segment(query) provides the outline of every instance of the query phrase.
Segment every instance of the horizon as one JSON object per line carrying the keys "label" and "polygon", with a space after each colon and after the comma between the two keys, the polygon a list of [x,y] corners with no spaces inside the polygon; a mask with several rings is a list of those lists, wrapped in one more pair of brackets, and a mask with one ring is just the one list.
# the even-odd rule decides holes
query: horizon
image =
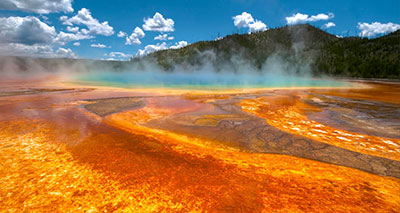
{"label": "horizon", "polygon": [[386,1],[378,5],[371,1],[361,3],[354,1],[349,2],[345,1],[332,6],[327,3],[314,4],[310,2],[300,4],[295,2],[257,1],[245,2],[241,1],[219,2],[190,2],[183,1],[171,3],[163,2],[120,2],[110,5],[105,2],[84,1],[57,1],[51,4],[46,3],[39,0],[28,2],[20,0],[7,0],[0,4],[0,52],[6,53],[11,56],[26,56],[42,58],[72,58],[102,60],[128,60],[133,57],[146,55],[159,50],[180,48],[199,41],[209,41],[237,33],[242,34],[263,31],[288,25],[307,23],[328,33],[341,37],[355,36],[373,38],[388,34],[400,29],[399,21],[400,2],[394,1]]}
{"label": "horizon", "polygon": [[[94,58],[72,57],[38,57],[33,55],[31,56],[8,55],[0,55],[0,56],[5,57],[20,57],[24,58],[41,59],[64,59],[81,60],[106,61],[125,62],[130,61],[135,58],[139,58],[139,59],[147,55],[138,56],[140,55],[132,55],[132,57],[123,59],[116,59]],[[272,30],[279,29],[291,26],[306,25],[308,25],[316,28],[330,35],[335,36],[339,39],[352,38],[361,38],[370,40],[373,39],[377,39],[391,34],[400,31],[400,29],[396,30],[397,31],[388,32],[384,34],[380,34],[374,37],[363,37],[358,35],[350,36],[352,35],[346,36],[340,36],[330,33],[325,30],[313,25],[309,23],[297,23],[299,24],[290,25],[286,25],[268,29],[269,30]],[[224,39],[229,36],[238,35],[244,35],[256,33],[262,33],[267,31],[268,30],[265,31],[260,31],[248,33],[240,33],[236,32],[231,34],[228,34],[223,37],[219,39],[209,40],[200,40],[182,47],[178,48],[175,49],[178,49],[183,48],[187,46],[193,45],[200,42],[212,42],[217,41],[221,39]],[[166,48],[168,49],[163,49],[157,50],[148,54],[149,56],[153,53],[161,51],[169,50],[172,48]]]}

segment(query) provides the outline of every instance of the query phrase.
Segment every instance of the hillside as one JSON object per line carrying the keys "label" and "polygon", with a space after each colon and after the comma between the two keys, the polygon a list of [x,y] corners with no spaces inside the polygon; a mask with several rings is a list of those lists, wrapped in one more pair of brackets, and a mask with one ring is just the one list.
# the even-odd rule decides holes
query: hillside
{"label": "hillside", "polygon": [[277,55],[285,61],[291,64],[294,68],[299,70],[307,66],[313,75],[320,75],[325,74],[333,76],[348,77],[377,78],[400,78],[400,31],[395,32],[385,36],[373,39],[354,37],[340,38],[307,24],[302,24],[267,30],[267,31],[249,34],[236,34],[227,36],[221,40],[213,41],[201,41],[177,50],[165,50],[154,53],[144,57],[144,59],[153,59],[166,70],[170,70],[177,65],[188,67],[198,66],[207,63],[211,63],[217,71],[229,65],[233,72],[237,68],[237,59],[248,62],[260,70],[268,58],[268,57]]}
{"label": "hillside", "polygon": [[[164,50],[149,55],[145,58],[156,58],[158,63],[167,69],[177,64],[182,64],[188,66],[194,66],[206,62],[210,62],[218,69],[220,64],[235,64],[235,60],[240,59],[252,64],[260,69],[270,55],[277,54],[285,58],[285,60],[299,60],[299,53],[303,56],[311,57],[315,51],[320,49],[327,43],[337,40],[336,37],[310,25],[295,25],[281,28],[272,29],[263,32],[248,34],[237,34],[226,36],[225,38],[215,41],[201,41],[177,50]],[[295,59],[294,54],[297,54]],[[233,70],[236,67],[232,66]]]}
{"label": "hillside", "polygon": [[319,67],[315,70],[321,72],[334,76],[360,77],[367,78],[385,78],[400,79],[400,31],[397,31],[382,37],[372,39],[353,37],[349,38],[345,38],[332,42],[326,44],[322,50],[321,55],[317,58],[316,65]]}

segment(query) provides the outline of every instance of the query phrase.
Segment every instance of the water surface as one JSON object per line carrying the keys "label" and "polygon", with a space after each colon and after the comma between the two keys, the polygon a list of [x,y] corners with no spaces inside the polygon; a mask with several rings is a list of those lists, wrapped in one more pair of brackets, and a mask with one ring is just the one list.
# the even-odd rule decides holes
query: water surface
{"label": "water surface", "polygon": [[265,75],[257,74],[244,74],[222,73],[202,73],[198,72],[194,73],[186,73],[134,72],[125,72],[121,73],[109,72],[103,72],[99,73],[89,73],[83,74],[76,78],[79,83],[90,84],[100,86],[108,86],[126,88],[166,88],[189,89],[221,89],[244,88],[264,88],[287,87],[346,87],[350,85],[349,83],[341,81],[325,78],[327,79],[296,76],[276,75],[269,74]]}

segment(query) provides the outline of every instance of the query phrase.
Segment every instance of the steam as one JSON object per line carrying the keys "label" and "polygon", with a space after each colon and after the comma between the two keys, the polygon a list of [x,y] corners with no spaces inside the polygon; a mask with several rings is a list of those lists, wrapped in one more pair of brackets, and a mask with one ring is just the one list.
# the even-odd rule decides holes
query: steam
{"label": "steam", "polygon": [[292,45],[290,50],[275,50],[260,66],[255,64],[253,58],[249,58],[245,51],[231,50],[229,57],[222,57],[212,50],[197,51],[196,56],[188,61],[178,63],[171,61],[165,61],[169,67],[163,67],[156,57],[148,56],[136,58],[131,61],[107,61],[76,59],[48,59],[26,58],[7,56],[0,56],[0,74],[2,78],[27,78],[55,76],[62,79],[87,84],[127,87],[155,87],[216,88],[236,87],[243,88],[289,86],[335,86],[337,82],[327,80],[315,79],[312,74],[313,58],[304,54],[304,45],[303,40],[305,32],[291,29]]}
{"label": "steam", "polygon": [[[76,79],[78,82],[104,86],[111,86],[132,88],[157,87],[195,89],[214,89],[237,88],[255,88],[278,87],[298,87],[321,86],[339,86],[344,85],[335,81],[316,79],[312,76],[310,66],[311,62],[306,60],[300,60],[296,54],[288,60],[278,54],[274,54],[267,58],[260,69],[244,58],[242,54],[236,54],[224,62],[220,61],[213,51],[199,52],[197,64],[176,64],[167,71],[160,67],[156,62],[151,59],[143,59],[137,63],[132,63],[129,66],[118,71],[108,68],[98,69],[94,72],[86,72],[79,75]],[[301,49],[301,45],[295,47]]]}
{"label": "steam", "polygon": [[35,78],[58,77],[71,77],[79,73],[86,72],[88,67],[89,63],[82,63],[81,61],[74,59],[67,59],[45,58],[32,58],[28,57],[8,56],[0,56],[0,73],[1,79],[24,79]]}

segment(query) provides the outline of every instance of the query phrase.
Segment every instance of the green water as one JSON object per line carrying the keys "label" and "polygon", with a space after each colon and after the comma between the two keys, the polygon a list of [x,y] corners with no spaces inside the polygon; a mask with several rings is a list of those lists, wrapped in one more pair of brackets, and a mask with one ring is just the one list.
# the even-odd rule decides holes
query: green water
{"label": "green water", "polygon": [[342,87],[349,86],[350,83],[328,79],[311,78],[294,76],[271,75],[247,74],[217,73],[161,73],[139,72],[125,72],[121,73],[111,72],[103,72],[101,73],[89,73],[83,74],[76,78],[77,82],[85,84],[101,86],[106,86],[126,88],[165,88],[188,89],[213,89],[254,88],[292,87]]}

